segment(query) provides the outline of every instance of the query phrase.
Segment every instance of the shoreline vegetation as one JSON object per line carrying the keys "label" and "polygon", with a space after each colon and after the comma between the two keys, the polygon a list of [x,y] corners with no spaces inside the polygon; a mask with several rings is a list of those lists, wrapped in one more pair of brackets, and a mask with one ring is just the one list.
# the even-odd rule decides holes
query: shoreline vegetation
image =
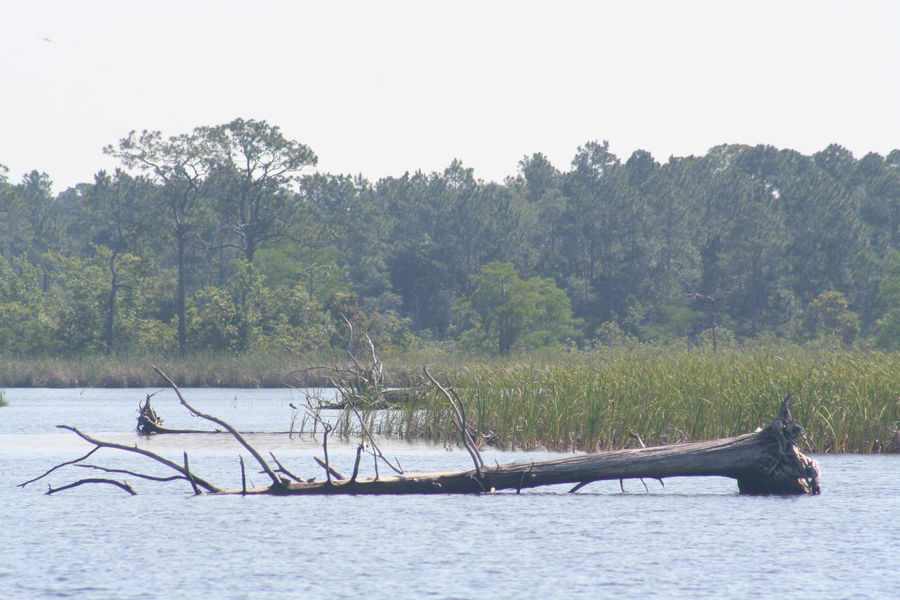
{"label": "shoreline vegetation", "polygon": [[[457,437],[446,404],[430,387],[419,386],[424,365],[440,380],[454,387],[469,413],[468,422],[481,443],[507,448],[593,451],[618,449],[642,443],[653,445],[736,436],[766,424],[773,408],[783,396],[790,396],[793,414],[806,430],[807,439],[800,449],[813,453],[900,453],[900,354],[876,351],[761,346],[726,349],[641,347],[497,359],[466,357],[431,351],[421,354],[384,357],[384,385],[418,389],[377,421],[377,433],[393,437],[451,442]],[[328,370],[310,367],[342,367],[344,360],[318,361],[282,356],[206,356],[181,359],[95,357],[0,360],[0,387],[155,387],[161,384],[151,365],[158,365],[181,387],[320,387],[329,385]]]}

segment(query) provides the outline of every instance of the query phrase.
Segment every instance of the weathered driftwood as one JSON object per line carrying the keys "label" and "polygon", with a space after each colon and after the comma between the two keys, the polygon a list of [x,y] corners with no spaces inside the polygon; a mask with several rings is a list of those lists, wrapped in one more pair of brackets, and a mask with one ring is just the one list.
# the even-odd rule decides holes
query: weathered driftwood
{"label": "weathered driftwood", "polygon": [[636,478],[663,478],[685,476],[722,476],[736,479],[741,494],[816,494],[820,491],[818,463],[799,452],[794,443],[803,432],[790,415],[788,402],[785,398],[779,416],[762,430],[731,438],[572,456],[559,459],[480,467],[480,472],[475,470],[427,474],[423,473],[367,479],[285,483],[267,488],[252,489],[243,492],[288,495],[319,494],[380,494],[477,493],[522,489],[557,484],[577,484],[572,491],[594,481]]}

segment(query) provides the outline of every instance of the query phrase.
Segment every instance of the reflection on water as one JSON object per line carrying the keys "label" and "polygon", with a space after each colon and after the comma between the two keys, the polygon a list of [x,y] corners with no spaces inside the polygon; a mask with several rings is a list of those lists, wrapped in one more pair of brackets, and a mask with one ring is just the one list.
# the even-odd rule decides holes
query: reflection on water
{"label": "reflection on water", "polygon": [[[140,444],[178,461],[187,447],[194,470],[220,485],[240,487],[238,455],[247,453],[226,435],[160,436],[141,441],[132,432],[143,390],[5,390],[11,406],[0,409],[0,531],[3,537],[0,582],[1,598],[164,598],[187,597],[244,598],[622,598],[769,598],[783,594],[839,598],[900,598],[898,545],[900,501],[896,480],[900,456],[820,456],[823,494],[816,497],[741,497],[731,479],[687,478],[654,482],[626,481],[623,495],[617,482],[594,483],[575,494],[565,494],[569,486],[483,496],[282,498],[264,497],[192,497],[184,485],[129,480],[140,494],[132,498],[113,488],[88,485],[47,498],[43,480],[23,490],[14,485],[91,449],[86,443],[54,426],[65,422],[108,441]],[[288,430],[297,390],[184,390],[190,402],[246,431]],[[408,470],[427,471],[470,468],[467,453],[426,444],[385,441],[382,448]],[[257,433],[249,437],[258,449],[271,452],[298,475],[320,475],[312,457],[321,454],[321,439]],[[163,392],[153,398],[157,411],[171,427],[199,428],[206,423],[187,416],[173,395]],[[96,463],[151,472],[160,471],[140,457],[100,451]],[[356,444],[329,442],[330,457],[338,469],[351,471]],[[550,453],[511,453],[488,450],[483,457],[489,463],[549,458]],[[56,486],[86,475],[70,466],[50,476]],[[267,477],[252,473],[259,485]]]}

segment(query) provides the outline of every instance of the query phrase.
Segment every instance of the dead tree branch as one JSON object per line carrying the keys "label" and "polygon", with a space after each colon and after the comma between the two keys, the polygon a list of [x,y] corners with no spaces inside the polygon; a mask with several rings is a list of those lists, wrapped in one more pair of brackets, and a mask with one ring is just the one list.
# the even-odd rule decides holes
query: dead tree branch
{"label": "dead tree branch", "polygon": [[374,437],[366,426],[363,417],[355,406],[349,406],[357,418],[361,428],[368,441],[370,447],[370,451],[375,459],[376,473],[377,477],[377,462],[380,458],[392,470],[398,474],[403,474],[403,471],[399,464],[395,465],[385,456],[377,444]]}
{"label": "dead tree branch", "polygon": [[455,391],[453,395],[446,389],[428,372],[427,367],[423,367],[423,371],[428,379],[434,384],[445,397],[450,405],[453,412],[454,421],[460,433],[464,446],[470,455],[474,464],[477,477],[481,479],[481,469],[484,464],[481,456],[468,430],[466,420],[465,409],[461,402],[456,402]]}
{"label": "dead tree branch", "polygon": [[317,463],[321,467],[332,477],[337,480],[343,480],[347,478],[332,466],[318,457],[314,457],[314,459]]}
{"label": "dead tree branch", "polygon": [[188,456],[186,450],[183,453],[184,468],[187,478],[191,485],[195,495],[200,495],[201,493],[198,488],[198,487],[193,475],[190,470],[189,465],[189,461]]}
{"label": "dead tree branch", "polygon": [[298,482],[303,480],[284,467],[280,461],[276,457],[272,452],[269,452],[270,456],[277,466],[279,468],[275,471],[282,473],[286,475],[291,479]]}
{"label": "dead tree branch", "polygon": [[100,446],[96,446],[86,454],[79,458],[61,463],[48,470],[39,476],[25,482],[18,484],[17,487],[22,487],[22,488],[47,476],[51,473],[65,466],[71,465],[75,465],[88,458],[95,452],[100,449]]}
{"label": "dead tree branch", "polygon": [[86,484],[108,484],[116,486],[133,496],[137,493],[126,483],[110,479],[98,478],[87,478],[56,488],[50,487],[45,495],[49,495]]}
{"label": "dead tree branch", "polygon": [[360,443],[357,448],[355,460],[353,470],[351,477],[351,482],[355,482],[357,478],[359,466],[361,461],[361,456],[365,448],[364,444]]}
{"label": "dead tree branch", "polygon": [[[66,425],[57,425],[58,428],[65,429],[74,433],[86,441],[92,444],[98,448],[108,448],[138,454],[152,459],[174,470],[179,473],[186,479],[193,478],[197,485],[212,493],[217,493],[222,491],[220,488],[195,475],[188,473],[183,466],[150,451],[134,446],[128,446],[96,439],[82,432],[76,428]],[[71,461],[63,464],[72,464],[77,461]]]}
{"label": "dead tree branch", "polygon": [[187,403],[177,385],[158,367],[154,366],[154,370],[162,377],[166,380],[175,392],[181,404],[187,408],[191,414],[195,416],[219,425],[228,431],[254,458],[259,463],[263,470],[270,478],[275,486],[283,485],[285,482],[277,476],[268,464],[262,457],[244,438],[239,432],[226,422],[216,417],[202,413]]}
{"label": "dead tree branch", "polygon": [[186,477],[181,475],[163,476],[155,476],[124,469],[116,469],[90,464],[74,464],[73,466],[80,468],[99,470],[108,473],[117,473],[124,474],[143,479],[159,482],[169,482],[173,481],[186,480]]}

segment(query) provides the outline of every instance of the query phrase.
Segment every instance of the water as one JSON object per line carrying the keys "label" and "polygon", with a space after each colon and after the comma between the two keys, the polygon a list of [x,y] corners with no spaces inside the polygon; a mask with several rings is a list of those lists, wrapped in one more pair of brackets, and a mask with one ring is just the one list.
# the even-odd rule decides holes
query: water
{"label": "water", "polygon": [[[0,411],[0,598],[143,599],[205,597],[221,599],[322,598],[769,598],[780,596],[835,598],[900,598],[900,495],[897,484],[899,456],[820,456],[823,495],[815,497],[741,497],[733,480],[718,478],[669,479],[666,483],[626,481],[623,495],[617,482],[594,483],[571,495],[567,486],[481,496],[301,497],[193,497],[183,484],[159,484],[124,476],[140,494],[134,498],[111,486],[88,485],[46,497],[47,482],[57,486],[86,476],[112,476],[67,466],[22,490],[15,485],[87,452],[91,446],[53,425],[66,423],[104,440],[144,446],[180,462],[182,449],[188,447],[192,469],[221,486],[240,488],[238,454],[250,465],[251,457],[225,435],[178,435],[139,440],[133,433],[138,403],[149,390],[8,390],[4,393],[11,404]],[[300,394],[290,390],[184,390],[191,403],[247,431],[288,431]],[[383,449],[410,471],[452,470],[471,466],[466,452],[418,443],[384,442]],[[255,434],[249,438],[260,450],[272,450],[287,468],[300,475],[321,475],[311,456],[321,453],[321,439]],[[208,424],[187,416],[170,391],[154,396],[154,407],[170,427],[205,428]],[[95,464],[167,474],[141,457],[102,450],[92,458]],[[337,468],[350,472],[356,445],[329,443],[332,460]],[[489,451],[483,454],[487,463],[549,458],[552,454]],[[252,469],[255,484],[267,482]]]}

